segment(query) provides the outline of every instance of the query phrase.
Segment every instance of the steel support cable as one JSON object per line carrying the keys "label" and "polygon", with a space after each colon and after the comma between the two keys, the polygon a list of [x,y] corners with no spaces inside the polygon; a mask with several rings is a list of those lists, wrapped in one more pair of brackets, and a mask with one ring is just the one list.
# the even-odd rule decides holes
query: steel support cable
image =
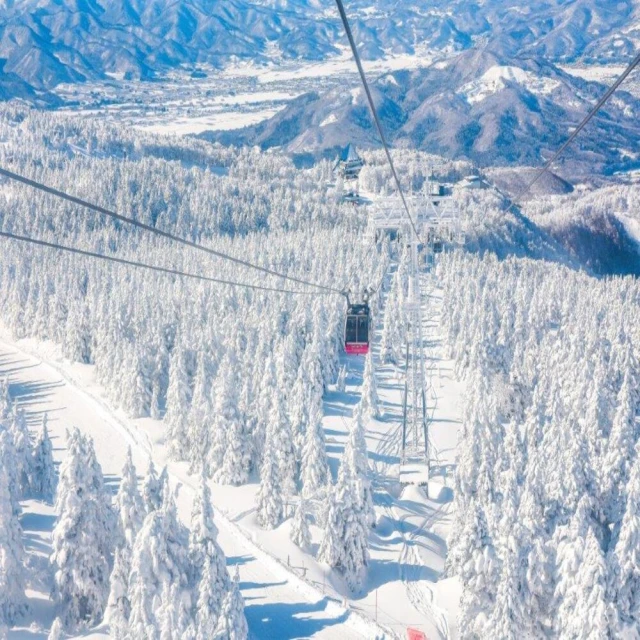
{"label": "steel support cable", "polygon": [[[204,246],[149,225],[106,208],[87,201],[8,170],[0,167],[0,175],[69,202],[103,215],[189,247],[206,253],[264,273],[300,284],[335,294],[344,295],[340,289],[334,287],[318,284],[314,282],[280,273],[271,269],[257,265],[247,261]],[[274,291],[279,290],[273,287]]]}
{"label": "steel support cable", "polygon": [[101,254],[68,246],[7,232],[0,231],[0,237],[71,253],[124,265],[192,279],[226,285],[241,287],[261,291],[295,295],[319,296],[332,294],[332,292],[316,292],[291,290],[226,280],[168,268]]}
{"label": "steel support cable", "polygon": [[629,75],[640,63],[640,51],[628,66],[580,123],[564,143],[544,165],[537,173],[531,181],[512,199],[507,211],[515,207],[524,195],[526,195],[535,184],[539,181],[542,176],[546,174],[560,156],[575,139],[588,123],[599,111]]}
{"label": "steel support cable", "polygon": [[374,122],[381,140],[395,182],[408,218],[410,222],[417,239],[420,240],[419,234],[412,216],[393,162],[388,144],[382,128],[381,124],[358,51],[342,0],[336,0],[337,7],[352,51],[367,98]]}

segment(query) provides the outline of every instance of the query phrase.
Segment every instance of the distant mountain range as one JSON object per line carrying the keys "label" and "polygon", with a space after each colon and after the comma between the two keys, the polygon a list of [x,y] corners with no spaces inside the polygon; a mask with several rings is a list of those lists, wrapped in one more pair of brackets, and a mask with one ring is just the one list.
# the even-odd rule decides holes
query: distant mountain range
{"label": "distant mountain range", "polygon": [[[640,0],[542,0],[525,3],[520,0],[433,0],[427,4],[419,0],[346,0],[362,56],[374,60],[390,54],[433,53],[442,60],[423,70],[392,72],[374,80],[374,89],[386,130],[396,146],[411,146],[454,158],[466,158],[482,165],[539,164],[558,144],[603,91],[603,86],[568,75],[555,66],[563,62],[625,62],[640,47]],[[0,0],[0,100],[18,97],[32,103],[56,104],[55,89],[58,84],[100,80],[109,77],[152,79],[179,67],[189,70],[205,64],[222,67],[235,59],[259,64],[286,60],[317,61],[339,54],[345,42],[333,0]],[[230,134],[211,134],[209,138],[284,148],[293,153],[331,154],[348,139],[366,147],[378,144],[361,91],[338,89],[323,94],[304,94],[267,122]],[[583,137],[571,160],[579,171],[582,162],[592,170],[605,167],[610,171],[638,162],[640,103],[622,91]]]}
{"label": "distant mountain range", "polygon": [[[337,44],[345,43],[333,1],[299,0],[0,0],[0,60],[4,62],[0,83],[6,85],[13,76],[38,90],[50,89],[60,83],[100,79],[110,74],[123,74],[136,78],[151,78],[176,67],[204,63],[223,65],[233,58],[265,62],[285,59],[320,60],[338,53]],[[521,0],[434,0],[428,4],[417,0],[352,0],[346,3],[364,57],[374,59],[390,53],[414,53],[417,47],[442,52],[462,51],[491,42],[505,55],[514,54],[541,57],[551,61],[620,61],[628,59],[640,43],[640,0],[550,0],[526,3]]]}
{"label": "distant mountain range", "polygon": [[[465,52],[456,57],[419,70],[390,72],[372,82],[372,89],[384,127],[394,146],[416,148],[454,159],[468,159],[482,166],[499,165],[538,165],[566,139],[572,126],[576,125],[606,90],[600,83],[586,81],[565,73],[549,62],[534,58],[515,59],[485,49]],[[378,136],[372,124],[363,92],[359,87],[349,92],[339,87],[322,94],[312,93],[301,96],[269,120],[241,131],[202,134],[209,139],[271,147],[283,147],[293,154],[333,155],[346,139],[366,147],[378,145]],[[588,128],[568,157],[571,172],[614,171],[640,161],[640,100],[621,90]]]}

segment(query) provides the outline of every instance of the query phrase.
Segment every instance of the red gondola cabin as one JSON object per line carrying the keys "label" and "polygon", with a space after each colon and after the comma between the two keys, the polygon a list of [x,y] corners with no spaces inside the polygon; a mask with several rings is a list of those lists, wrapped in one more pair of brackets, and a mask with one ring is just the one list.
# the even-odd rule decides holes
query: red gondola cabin
{"label": "red gondola cabin", "polygon": [[369,350],[369,320],[370,316],[368,304],[350,304],[347,311],[345,326],[345,353],[352,355],[366,355]]}

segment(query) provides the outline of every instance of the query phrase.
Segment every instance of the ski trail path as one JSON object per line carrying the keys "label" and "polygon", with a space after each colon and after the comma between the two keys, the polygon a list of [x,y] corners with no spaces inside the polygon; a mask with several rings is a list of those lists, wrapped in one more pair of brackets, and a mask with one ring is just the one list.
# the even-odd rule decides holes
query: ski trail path
{"label": "ski trail path", "polygon": [[[144,473],[149,455],[159,465],[165,464],[147,435],[113,413],[103,401],[75,385],[56,365],[45,362],[4,338],[0,343],[0,378],[9,377],[12,394],[20,406],[25,409],[30,428],[35,429],[46,411],[48,415],[56,462],[65,456],[65,429],[76,426],[94,439],[98,459],[103,469],[107,486],[115,493],[128,446],[132,447],[134,461],[140,476]],[[241,533],[239,528],[220,513],[216,512],[220,543],[226,555],[230,572],[238,567],[251,635],[253,639],[285,640],[297,638],[339,638],[343,640],[375,637],[376,633],[360,624],[349,611],[318,593],[261,550]],[[23,523],[27,550],[36,557],[43,569],[50,547],[50,534],[55,519],[52,508],[29,500],[25,504]],[[33,588],[29,591],[33,611],[22,629],[13,629],[8,637],[15,640],[45,638],[53,617],[53,609],[41,584],[40,590]],[[187,476],[185,465],[169,463],[169,471],[176,490],[179,516],[188,525],[195,479]],[[108,636],[103,629],[79,637],[103,638]]]}

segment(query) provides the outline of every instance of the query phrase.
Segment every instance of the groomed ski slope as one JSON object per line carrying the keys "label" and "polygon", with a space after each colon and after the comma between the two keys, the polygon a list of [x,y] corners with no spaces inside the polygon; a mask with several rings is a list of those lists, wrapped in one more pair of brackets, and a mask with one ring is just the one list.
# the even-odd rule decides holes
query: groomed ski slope
{"label": "groomed ski slope", "polygon": [[[211,485],[221,544],[232,572],[238,566],[252,638],[350,638],[405,637],[407,626],[421,630],[431,639],[456,637],[455,618],[459,590],[455,580],[438,580],[443,570],[450,516],[456,443],[461,413],[461,390],[453,375],[452,362],[443,359],[438,331],[441,294],[433,273],[423,277],[424,315],[430,404],[432,408],[431,433],[434,480],[427,499],[423,488],[399,486],[398,467],[400,459],[403,369],[378,363],[379,330],[373,345],[382,418],[368,423],[367,439],[378,523],[370,536],[371,561],[366,585],[360,594],[349,594],[339,577],[289,541],[289,520],[274,531],[262,531],[254,521],[255,483],[239,488]],[[115,493],[127,448],[131,445],[138,474],[143,476],[150,455],[158,467],[167,463],[161,424],[150,419],[132,420],[110,409],[94,379],[93,367],[64,361],[55,345],[27,340],[15,342],[4,332],[0,341],[0,377],[9,376],[13,395],[27,412],[30,426],[37,427],[44,411],[48,413],[56,461],[64,459],[65,429],[74,425],[93,437],[106,482]],[[363,358],[344,358],[349,373],[344,394],[331,389],[326,395],[324,424],[332,471],[336,472],[353,408],[359,400]],[[44,569],[38,575],[44,575],[55,514],[52,508],[34,501],[26,501],[22,520],[28,552],[36,554]],[[46,579],[29,593],[34,612],[23,628],[11,631],[10,638],[45,638],[54,614],[47,597],[49,586]],[[195,479],[189,476],[185,464],[169,462],[169,469],[181,518],[188,524]],[[312,525],[314,553],[322,532]],[[100,629],[82,637],[107,637]]]}

